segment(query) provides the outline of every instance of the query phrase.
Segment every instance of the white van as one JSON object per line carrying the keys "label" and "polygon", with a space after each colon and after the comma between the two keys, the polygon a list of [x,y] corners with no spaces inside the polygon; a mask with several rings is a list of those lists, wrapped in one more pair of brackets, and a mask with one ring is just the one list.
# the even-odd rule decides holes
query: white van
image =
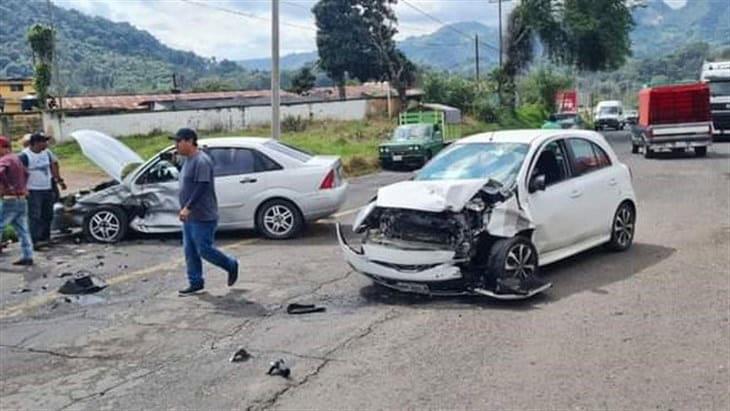
{"label": "white van", "polygon": [[625,125],[625,121],[622,102],[615,100],[610,100],[606,101],[600,101],[594,110],[594,127],[596,131],[605,129],[609,127],[618,130],[622,129]]}

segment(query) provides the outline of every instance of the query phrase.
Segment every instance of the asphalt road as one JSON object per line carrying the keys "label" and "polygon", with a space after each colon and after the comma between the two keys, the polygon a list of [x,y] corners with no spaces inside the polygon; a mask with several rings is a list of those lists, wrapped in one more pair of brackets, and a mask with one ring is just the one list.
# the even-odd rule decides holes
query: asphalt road
{"label": "asphalt road", "polygon": [[[0,409],[425,409],[730,409],[730,144],[715,144],[704,159],[679,154],[650,160],[631,154],[625,133],[606,133],[619,155],[631,168],[639,203],[636,242],[629,252],[616,254],[596,249],[549,267],[545,273],[555,286],[545,294],[529,301],[506,304],[483,298],[429,298],[392,293],[374,287],[344,263],[335,241],[333,221],[324,221],[309,227],[303,238],[285,242],[266,241],[250,233],[226,234],[220,243],[241,260],[241,281],[230,290],[225,285],[225,274],[211,269],[207,275],[207,292],[196,297],[178,298],[175,291],[185,285],[179,237],[139,237],[112,247],[66,241],[39,257],[40,266],[26,271],[10,268],[7,255],[0,263]],[[57,275],[83,269],[101,276],[110,286],[91,296],[68,300],[54,292],[65,280]],[[348,224],[354,216],[346,212],[366,202],[379,186],[409,177],[403,173],[385,173],[353,180],[351,195],[339,218]],[[327,312],[300,316],[287,315],[284,307],[291,302],[325,305]],[[284,358],[292,372],[290,379],[265,375],[271,360]],[[245,348],[253,357],[246,362],[232,363],[228,360],[238,348]]]}

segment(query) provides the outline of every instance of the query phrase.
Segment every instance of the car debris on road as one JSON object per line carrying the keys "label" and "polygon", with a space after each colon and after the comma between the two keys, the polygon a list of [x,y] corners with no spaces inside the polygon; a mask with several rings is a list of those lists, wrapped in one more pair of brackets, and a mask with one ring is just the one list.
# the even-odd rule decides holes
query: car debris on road
{"label": "car debris on road", "polygon": [[292,315],[313,313],[324,312],[326,311],[326,307],[318,306],[311,304],[300,304],[294,303],[288,305],[286,310],[288,314],[294,314]]}
{"label": "car debris on road", "polygon": [[58,292],[62,294],[76,295],[77,294],[89,294],[98,292],[107,287],[106,282],[91,273],[82,270],[77,272],[72,279],[68,280],[59,288]]}
{"label": "car debris on road", "polygon": [[285,361],[282,359],[280,359],[270,363],[270,367],[267,374],[273,376],[277,375],[287,379],[290,377],[291,371],[289,367],[287,367]]}

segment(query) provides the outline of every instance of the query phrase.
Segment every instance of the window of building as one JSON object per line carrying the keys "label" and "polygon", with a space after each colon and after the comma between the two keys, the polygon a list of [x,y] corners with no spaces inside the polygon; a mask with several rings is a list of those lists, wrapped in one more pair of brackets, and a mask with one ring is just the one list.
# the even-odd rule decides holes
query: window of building
{"label": "window of building", "polygon": [[10,91],[15,92],[20,92],[24,91],[24,85],[22,84],[10,84]]}

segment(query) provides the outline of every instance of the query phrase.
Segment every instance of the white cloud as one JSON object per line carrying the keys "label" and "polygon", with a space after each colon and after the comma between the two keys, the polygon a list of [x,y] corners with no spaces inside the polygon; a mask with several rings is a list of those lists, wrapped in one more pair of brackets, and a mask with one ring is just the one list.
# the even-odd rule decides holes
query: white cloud
{"label": "white cloud", "polygon": [[[190,51],[204,56],[237,60],[270,56],[270,0],[53,0],[54,4],[66,8],[74,8],[86,14],[104,17],[117,22],[127,22],[140,29],[148,31],[163,43],[173,48]],[[398,39],[426,34],[435,31],[441,26],[440,22],[451,23],[462,21],[474,21],[493,26],[497,26],[497,0],[406,0],[412,5],[435,17],[438,21],[425,16],[402,0],[400,0],[395,9],[400,23]],[[280,43],[282,55],[294,52],[312,51],[316,49],[316,31],[311,9],[317,0],[280,0]],[[503,19],[518,1],[503,0]],[[253,18],[212,9],[216,7],[224,8],[259,17]],[[673,7],[682,7],[688,0],[664,0]],[[191,3],[204,3],[207,7]]]}

